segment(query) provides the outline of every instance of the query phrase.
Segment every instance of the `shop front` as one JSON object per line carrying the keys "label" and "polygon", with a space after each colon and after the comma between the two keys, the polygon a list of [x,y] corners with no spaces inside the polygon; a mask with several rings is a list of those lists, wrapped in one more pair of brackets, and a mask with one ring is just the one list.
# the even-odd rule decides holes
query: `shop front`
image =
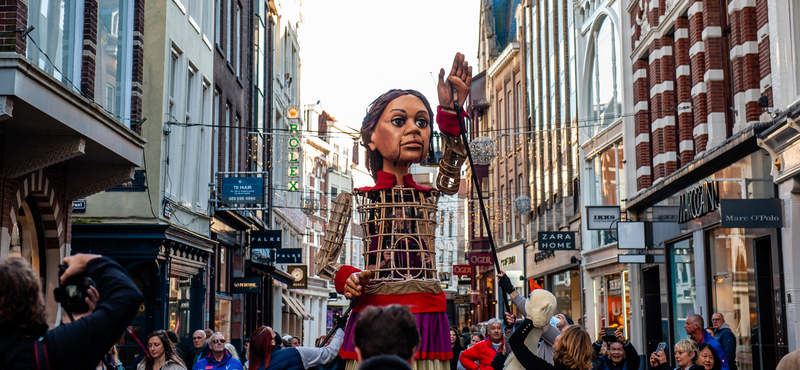
{"label": "shop front", "polygon": [[[208,265],[216,245],[215,241],[166,225],[130,225],[74,224],[73,228],[72,247],[73,253],[96,253],[114,259],[127,271],[144,295],[144,301],[130,326],[140,339],[146,339],[150,332],[162,329],[176,332],[182,343],[191,343],[191,333],[195,330],[206,328],[205,315],[206,288],[208,284]],[[126,334],[126,341],[119,346],[120,359],[125,363],[132,363],[141,350],[135,341]]]}
{"label": "shop front", "polygon": [[[553,293],[557,301],[557,313],[566,314],[576,323],[582,322],[583,311],[581,307],[582,287],[579,259],[580,238],[578,232],[564,231],[566,232],[539,232],[535,243],[528,246],[526,262],[526,268],[528,279],[527,288],[529,292],[535,284]],[[579,223],[572,223],[576,228],[580,228]],[[566,249],[551,249],[556,247],[564,248]]]}
{"label": "shop front", "polygon": [[[676,222],[653,222],[652,244],[664,253],[664,264],[643,264],[641,284],[644,296],[644,324],[648,351],[660,341],[671,343],[689,337],[683,326],[690,314],[702,315],[706,327],[712,327],[712,314],[720,313],[736,338],[736,363],[739,369],[774,369],[780,359],[788,352],[786,317],[784,299],[781,223],[774,220],[781,213],[770,171],[770,156],[766,151],[757,149],[724,165],[717,164],[714,170],[655,204],[632,213],[640,220],[651,221],[664,220],[657,216],[672,213]],[[776,215],[768,216],[770,205],[777,206]],[[763,223],[763,219],[770,219],[773,223]],[[741,199],[749,202],[742,206]]]}
{"label": "shop front", "polygon": [[[525,297],[525,279],[526,275],[525,256],[525,239],[521,240],[498,249],[497,254],[501,270],[509,277],[517,292]],[[500,294],[503,294],[499,288],[496,292],[495,300],[500,301]],[[520,316],[515,307],[511,310],[516,316]]]}

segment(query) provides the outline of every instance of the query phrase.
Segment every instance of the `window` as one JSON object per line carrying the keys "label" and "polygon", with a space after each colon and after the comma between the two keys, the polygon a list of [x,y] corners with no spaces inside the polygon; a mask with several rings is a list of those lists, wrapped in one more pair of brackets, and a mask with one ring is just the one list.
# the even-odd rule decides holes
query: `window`
{"label": "window", "polygon": [[793,70],[795,79],[795,97],[800,97],[800,4],[792,1],[787,1],[791,10],[790,24],[792,37],[790,39],[794,41],[791,44],[794,52],[793,67],[795,67],[790,69]]}
{"label": "window", "polygon": [[196,72],[196,68],[190,63],[188,71],[187,86],[185,96],[186,96],[185,103],[185,123],[191,123],[192,121],[193,96],[192,92],[194,87],[194,81]]}
{"label": "window", "polygon": [[168,105],[169,121],[177,121],[175,117],[176,90],[177,80],[178,79],[177,72],[177,68],[180,56],[180,52],[173,47],[171,51],[171,56],[169,70],[169,100]]}
{"label": "window", "polygon": [[[624,206],[625,202],[620,200],[625,193],[625,189],[623,147],[622,143],[618,143],[609,147],[605,150],[594,157],[588,160],[588,179],[591,191],[587,196],[587,205],[617,205]],[[593,230],[588,232],[590,233],[592,240],[591,248],[597,248],[612,243],[616,240],[616,231],[597,230]]]}
{"label": "window", "polygon": [[591,87],[588,92],[589,101],[586,106],[590,108],[587,116],[594,120],[585,132],[589,135],[584,140],[595,135],[598,131],[614,122],[622,112],[622,101],[618,96],[618,89],[621,84],[621,75],[618,71],[616,56],[618,48],[616,37],[615,28],[611,20],[607,18],[602,21],[601,27],[592,35],[594,51],[590,77],[591,81]]}
{"label": "window", "polygon": [[[29,0],[28,5],[28,25],[35,27],[27,40],[26,57],[30,59],[32,63],[74,89],[80,89],[80,74],[82,54],[83,26],[83,1],[75,0]],[[30,42],[31,38],[36,41],[39,47]]]}
{"label": "window", "polygon": [[241,59],[242,61],[241,52],[241,7],[237,2],[236,8],[235,19],[235,26],[236,38],[234,42],[234,57],[236,61],[236,66],[235,71],[237,76],[241,74]]}
{"label": "window", "polygon": [[[221,171],[219,160],[220,150],[219,146],[221,138],[220,133],[221,131],[219,127],[213,127],[212,130],[213,146],[212,159],[213,163],[212,170],[211,182],[217,182],[213,172]],[[220,93],[217,89],[214,92],[214,104],[212,108],[213,112],[213,120],[212,125],[216,126],[220,124],[219,115],[219,110],[221,109],[220,100]]]}
{"label": "window", "polygon": [[185,337],[190,335],[189,323],[191,323],[191,278],[182,276],[172,275],[169,279],[169,330],[174,331],[181,337]]}
{"label": "window", "polygon": [[[112,86],[114,93],[110,97],[111,103],[107,104],[104,108],[113,114],[125,118],[130,118],[130,109],[132,78],[133,24],[133,2],[121,0],[98,1],[97,38],[97,54],[95,58],[95,100],[105,104],[105,100],[98,99],[97,94],[103,93],[108,85]],[[129,126],[130,121],[125,119],[125,124]]]}
{"label": "window", "polygon": [[226,22],[226,32],[228,32],[226,39],[227,44],[225,49],[227,53],[227,57],[228,61],[232,60],[232,53],[233,37],[234,33],[232,32],[231,17],[233,13],[233,2],[236,0],[229,0],[228,13],[226,17],[225,16]]}
{"label": "window", "polygon": [[683,327],[688,315],[695,312],[696,296],[696,288],[694,272],[694,260],[693,239],[689,238],[667,245],[669,256],[669,265],[671,276],[671,280],[674,284],[671,288],[671,296],[673,319],[672,329],[676,336],[675,340],[689,338]]}
{"label": "window", "polygon": [[189,19],[193,26],[199,27],[202,23],[202,9],[204,0],[181,0],[188,3]]}
{"label": "window", "polygon": [[[207,108],[210,85],[210,81],[203,79],[199,113],[200,122],[205,125],[209,125],[208,119]],[[195,180],[196,190],[196,209],[204,209],[208,199],[202,194],[209,194],[204,188],[205,182],[201,180]],[[204,127],[196,127],[195,129],[199,130],[195,144],[198,149],[198,153],[203,153],[203,144],[208,142],[208,130]],[[202,168],[201,165],[206,163],[200,156],[196,156],[195,161],[195,170],[197,175],[196,179],[203,179],[203,171],[207,168]],[[217,151],[212,152],[212,156],[216,157]]]}
{"label": "window", "polygon": [[231,125],[230,114],[230,104],[226,104],[225,111],[225,125],[224,132],[225,132],[223,140],[225,144],[225,149],[223,158],[224,162],[224,172],[228,172],[231,170],[230,167],[230,140],[231,130],[230,123]]}
{"label": "window", "polygon": [[218,46],[222,47],[222,40],[221,42],[222,34],[221,23],[221,19],[223,19],[224,7],[223,0],[215,0],[216,4],[215,9],[216,13],[216,17],[214,21],[215,33],[215,42]]}
{"label": "window", "polygon": [[230,266],[231,256],[230,254],[231,248],[220,244],[218,248],[217,259],[216,263],[217,291],[219,293],[225,293],[229,292],[229,282],[231,271]]}
{"label": "window", "polygon": [[237,113],[235,120],[234,129],[232,130],[232,134],[235,135],[233,153],[231,154],[233,159],[233,170],[237,172],[240,168],[240,154],[241,150],[240,145],[240,141],[241,133],[239,129],[240,127],[240,118]]}

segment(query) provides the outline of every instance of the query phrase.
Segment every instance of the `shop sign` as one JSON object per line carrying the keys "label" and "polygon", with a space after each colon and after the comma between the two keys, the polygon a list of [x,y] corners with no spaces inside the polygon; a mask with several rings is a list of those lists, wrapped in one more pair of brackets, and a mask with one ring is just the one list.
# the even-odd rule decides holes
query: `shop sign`
{"label": "shop sign", "polygon": [[253,248],[280,249],[281,247],[282,230],[263,230],[259,231],[250,231],[250,247]]}
{"label": "shop sign", "polygon": [[500,262],[501,267],[506,267],[510,265],[513,265],[517,263],[517,257],[516,255],[512,255],[501,259]]}
{"label": "shop sign", "polygon": [[691,189],[680,196],[678,220],[679,223],[685,223],[693,219],[701,217],[718,209],[720,205],[720,200],[718,196],[717,183],[713,181],[711,182],[706,182],[701,185]]}
{"label": "shop sign", "polygon": [[264,185],[264,177],[231,177],[222,179],[221,201],[225,204],[259,204],[263,203]]}
{"label": "shop sign", "polygon": [[553,250],[546,250],[535,253],[534,258],[534,262],[538,263],[539,262],[549,258],[553,257],[555,254]]}
{"label": "shop sign", "polygon": [[287,271],[294,279],[291,283],[289,287],[291,289],[307,289],[308,267],[307,265],[290,265],[287,267]]}
{"label": "shop sign", "polygon": [[468,253],[468,259],[470,266],[479,266],[483,267],[488,266],[493,266],[493,257],[491,253]]}
{"label": "shop sign", "polygon": [[453,275],[455,275],[459,276],[464,275],[471,276],[472,274],[472,266],[470,265],[453,265]]}
{"label": "shop sign", "polygon": [[85,213],[86,209],[86,201],[85,199],[81,199],[79,200],[73,200],[72,203],[72,212],[75,213]]}
{"label": "shop sign", "polygon": [[617,256],[619,264],[634,264],[647,263],[647,255],[643,254],[622,254]]}
{"label": "shop sign", "polygon": [[618,249],[646,249],[645,232],[645,222],[620,222],[617,224],[618,242]]}
{"label": "shop sign", "polygon": [[586,208],[588,221],[587,222],[587,226],[588,230],[607,230],[611,229],[614,222],[620,220],[620,206],[587,206]]}
{"label": "shop sign", "polygon": [[298,263],[302,261],[302,248],[287,248],[285,249],[277,249],[275,252],[275,263],[283,264],[284,263]]}
{"label": "shop sign", "polygon": [[[298,191],[298,178],[300,174],[299,171],[299,157],[300,139],[297,137],[291,137],[288,141],[288,174],[289,180],[287,184],[289,191]],[[299,135],[299,124],[296,119],[292,119],[289,123],[289,133]],[[299,110],[295,107],[295,115],[299,115]]]}
{"label": "shop sign", "polygon": [[454,297],[454,304],[468,304],[469,298],[469,294],[456,294]]}
{"label": "shop sign", "polygon": [[720,209],[723,228],[783,228],[781,200],[776,198],[769,199],[722,199]]}
{"label": "shop sign", "polygon": [[538,248],[540,251],[549,250],[576,250],[575,239],[576,239],[575,232],[538,232],[538,239],[539,243]]}
{"label": "shop sign", "polygon": [[261,277],[252,277],[248,278],[233,278],[232,287],[232,293],[261,293],[261,286],[262,281]]}

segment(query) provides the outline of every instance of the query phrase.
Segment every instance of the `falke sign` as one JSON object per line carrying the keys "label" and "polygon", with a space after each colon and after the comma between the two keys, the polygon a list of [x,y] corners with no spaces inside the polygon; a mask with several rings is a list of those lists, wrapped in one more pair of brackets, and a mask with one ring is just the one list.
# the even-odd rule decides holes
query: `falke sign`
{"label": "falke sign", "polygon": [[717,182],[706,182],[701,185],[691,189],[680,196],[680,201],[678,219],[678,223],[685,223],[693,219],[701,217],[718,209],[720,205],[720,200],[718,196]]}
{"label": "falke sign", "polygon": [[586,208],[588,221],[587,224],[588,230],[607,230],[612,229],[613,223],[620,220],[620,206],[587,206]]}
{"label": "falke sign", "polygon": [[779,228],[783,227],[781,200],[773,198],[774,199],[721,199],[720,211],[721,215],[722,228]]}
{"label": "falke sign", "polygon": [[493,258],[491,253],[469,253],[468,259],[470,266],[482,266],[480,267],[489,266],[493,266]]}
{"label": "falke sign", "polygon": [[471,276],[472,274],[472,266],[468,265],[453,265],[453,275],[462,276],[466,275],[467,276]]}
{"label": "falke sign", "polygon": [[576,250],[575,237],[575,232],[538,232],[539,250]]}

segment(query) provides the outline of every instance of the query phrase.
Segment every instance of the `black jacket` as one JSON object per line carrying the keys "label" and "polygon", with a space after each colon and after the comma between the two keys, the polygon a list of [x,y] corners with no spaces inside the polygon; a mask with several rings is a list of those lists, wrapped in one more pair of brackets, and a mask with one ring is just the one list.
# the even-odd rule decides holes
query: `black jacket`
{"label": "black jacket", "polygon": [[526,346],[524,342],[533,326],[531,319],[525,319],[519,326],[509,340],[510,346],[518,362],[527,370],[565,370],[558,364],[552,365],[537,356]]}
{"label": "black jacket", "polygon": [[[193,347],[189,350],[187,352],[184,358],[184,362],[188,369],[192,369],[197,362],[201,359],[206,357],[210,351],[209,345],[206,342],[200,350]],[[197,356],[198,352],[202,352],[200,356]]]}
{"label": "black jacket", "polygon": [[366,360],[360,365],[359,370],[410,370],[412,369],[407,361],[396,355],[380,355],[378,356],[374,356]]}
{"label": "black jacket", "polygon": [[640,359],[636,350],[629,340],[623,347],[626,358],[621,362],[615,365],[608,355],[599,356],[602,345],[595,342],[591,343],[596,355],[600,358],[593,364],[593,370],[635,370],[639,369]]}
{"label": "black jacket", "polygon": [[101,361],[112,345],[117,342],[135,315],[144,297],[124,269],[114,261],[104,258],[96,258],[87,262],[86,271],[96,284],[100,299],[93,313],[72,323],[61,325],[52,330],[25,334],[16,329],[6,331],[0,338],[0,368],[9,370],[16,369],[48,369],[47,364],[41,363],[38,367],[35,353],[38,340],[41,348],[46,348],[46,362],[49,362],[49,369],[94,369]]}

